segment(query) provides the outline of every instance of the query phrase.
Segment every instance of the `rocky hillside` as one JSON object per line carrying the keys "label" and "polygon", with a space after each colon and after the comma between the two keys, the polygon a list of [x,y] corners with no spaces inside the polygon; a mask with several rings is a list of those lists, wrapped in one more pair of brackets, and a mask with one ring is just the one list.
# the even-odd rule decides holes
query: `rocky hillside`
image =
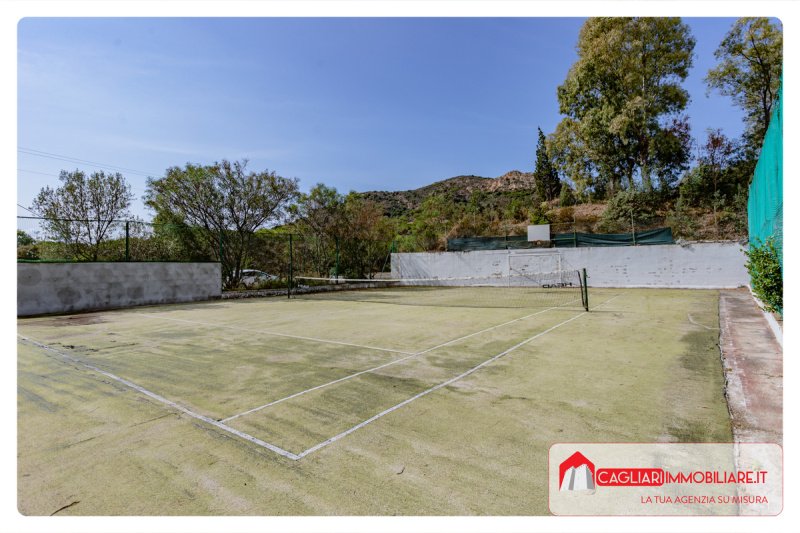
{"label": "rocky hillside", "polygon": [[417,208],[428,196],[436,194],[444,194],[459,202],[466,202],[475,191],[480,191],[494,196],[509,192],[521,190],[532,190],[534,185],[534,178],[532,173],[525,173],[515,170],[496,178],[491,178],[476,176],[459,176],[440,181],[414,190],[398,191],[371,191],[362,193],[363,197],[383,205],[385,214],[392,217],[401,216]]}

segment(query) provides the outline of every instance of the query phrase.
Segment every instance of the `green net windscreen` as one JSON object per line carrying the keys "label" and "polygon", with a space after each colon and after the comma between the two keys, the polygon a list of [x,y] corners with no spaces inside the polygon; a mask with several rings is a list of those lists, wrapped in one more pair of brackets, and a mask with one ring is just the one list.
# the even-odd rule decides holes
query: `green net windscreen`
{"label": "green net windscreen", "polygon": [[781,269],[783,256],[782,252],[783,234],[782,214],[783,198],[782,178],[783,174],[782,93],[781,89],[773,110],[772,116],[765,136],[760,156],[749,188],[748,209],[748,220],[749,242],[754,245],[759,245],[767,241],[770,237],[774,237],[776,247],[780,255]]}

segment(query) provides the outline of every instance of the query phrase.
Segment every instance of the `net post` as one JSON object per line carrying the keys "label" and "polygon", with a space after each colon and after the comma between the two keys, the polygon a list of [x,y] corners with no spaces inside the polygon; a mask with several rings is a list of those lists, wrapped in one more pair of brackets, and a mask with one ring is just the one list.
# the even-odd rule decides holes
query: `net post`
{"label": "net post", "polygon": [[288,242],[289,246],[289,260],[287,280],[287,298],[291,298],[291,292],[293,281],[293,236],[290,232],[288,236],[289,238]]}
{"label": "net post", "polygon": [[507,287],[509,287],[510,289],[511,283],[511,277],[512,273],[511,264],[511,253],[510,249],[507,248]]}
{"label": "net post", "polygon": [[588,290],[588,281],[586,268],[582,268],[582,287],[584,308],[587,312],[589,311]]}
{"label": "net post", "polygon": [[129,227],[130,221],[126,220],[125,223],[125,261],[128,262],[130,261],[129,234]]}

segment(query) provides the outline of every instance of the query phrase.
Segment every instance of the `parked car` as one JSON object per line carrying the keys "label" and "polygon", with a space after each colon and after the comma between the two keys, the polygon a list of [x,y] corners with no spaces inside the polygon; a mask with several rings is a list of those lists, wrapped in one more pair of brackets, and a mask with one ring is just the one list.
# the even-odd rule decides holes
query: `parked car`
{"label": "parked car", "polygon": [[278,276],[267,273],[259,270],[249,269],[245,269],[241,271],[241,284],[247,288],[254,287],[268,281],[279,280]]}

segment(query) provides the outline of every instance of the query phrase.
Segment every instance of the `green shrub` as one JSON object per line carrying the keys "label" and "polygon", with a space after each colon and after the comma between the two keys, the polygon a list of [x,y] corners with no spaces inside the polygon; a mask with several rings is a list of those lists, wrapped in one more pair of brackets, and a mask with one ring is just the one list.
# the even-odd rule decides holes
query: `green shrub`
{"label": "green shrub", "polygon": [[572,206],[576,204],[576,199],[574,194],[570,186],[564,183],[561,188],[559,199],[559,207],[567,207]]}
{"label": "green shrub", "polygon": [[17,246],[17,258],[27,260],[36,260],[40,259],[39,251],[37,246],[34,242],[34,244],[30,244],[20,245]]}
{"label": "green shrub", "polygon": [[530,211],[530,222],[532,225],[545,224],[551,223],[547,215],[546,205],[544,202],[543,204],[535,205]]}
{"label": "green shrub", "polygon": [[694,238],[696,234],[697,224],[691,215],[687,202],[683,196],[680,196],[675,204],[674,209],[669,212],[666,219],[667,224],[672,230],[675,237]]}
{"label": "green shrub", "polygon": [[748,259],[746,266],[751,278],[751,285],[754,293],[765,305],[766,311],[781,313],[783,308],[782,299],[782,272],[779,253],[775,245],[774,238],[770,237],[767,241],[758,246],[752,245],[746,254]]}
{"label": "green shrub", "polygon": [[599,230],[610,232],[623,231],[627,232],[631,231],[632,224],[636,226],[645,225],[651,222],[658,206],[663,202],[657,192],[647,192],[629,189],[618,193],[608,201],[599,226]]}

